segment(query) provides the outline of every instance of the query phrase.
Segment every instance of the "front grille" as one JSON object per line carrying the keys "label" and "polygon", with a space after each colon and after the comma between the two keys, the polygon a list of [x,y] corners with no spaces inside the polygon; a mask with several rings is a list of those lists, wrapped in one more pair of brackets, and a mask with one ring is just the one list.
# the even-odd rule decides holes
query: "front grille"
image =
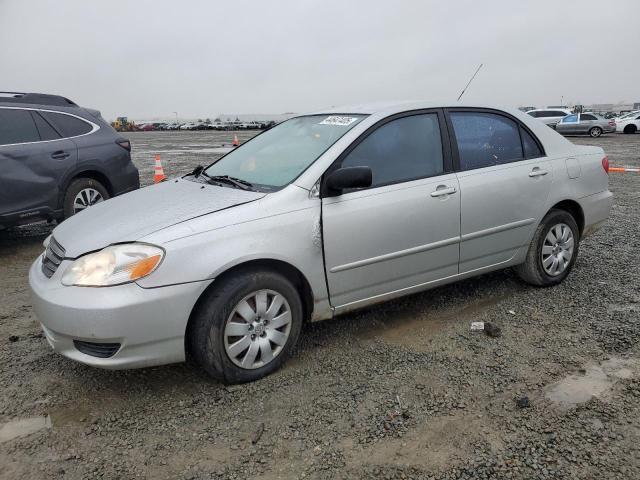
{"label": "front grille", "polygon": [[101,358],[108,358],[113,356],[117,352],[120,347],[120,343],[96,343],[74,340],[73,342],[76,349],[81,352],[88,355]]}
{"label": "front grille", "polygon": [[42,271],[47,278],[51,278],[56,271],[62,261],[65,257],[65,250],[52,236],[42,259]]}

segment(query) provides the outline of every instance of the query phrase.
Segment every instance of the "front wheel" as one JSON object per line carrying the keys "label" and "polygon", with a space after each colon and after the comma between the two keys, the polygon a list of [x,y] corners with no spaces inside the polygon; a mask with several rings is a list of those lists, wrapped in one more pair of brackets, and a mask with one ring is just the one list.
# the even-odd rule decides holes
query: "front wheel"
{"label": "front wheel", "polygon": [[599,127],[594,127],[589,130],[589,135],[594,138],[600,137],[602,134],[602,129]]}
{"label": "front wheel", "polygon": [[579,229],[573,216],[564,210],[552,209],[544,218],[537,228],[527,253],[525,262],[515,268],[516,272],[522,280],[530,284],[543,287],[556,285],[563,281],[572,269],[578,254],[580,235]]}
{"label": "front wheel", "polygon": [[246,270],[215,280],[221,282],[207,293],[194,314],[188,333],[189,350],[199,364],[212,376],[227,383],[241,383],[257,380],[273,372],[283,364],[298,340],[303,320],[303,310],[300,296],[292,283],[282,275],[269,271],[252,271]]}

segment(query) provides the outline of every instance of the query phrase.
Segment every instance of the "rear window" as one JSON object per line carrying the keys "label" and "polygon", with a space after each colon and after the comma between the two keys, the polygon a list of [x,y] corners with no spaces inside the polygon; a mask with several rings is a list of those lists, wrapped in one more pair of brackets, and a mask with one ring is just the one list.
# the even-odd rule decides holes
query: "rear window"
{"label": "rear window", "polygon": [[36,142],[40,140],[38,131],[29,111],[17,109],[0,109],[0,145],[5,145],[32,142]]}
{"label": "rear window", "polygon": [[533,158],[537,158],[543,156],[543,154],[538,144],[534,139],[530,133],[523,128],[521,128],[522,143],[524,151],[524,155],[526,159]]}
{"label": "rear window", "polygon": [[52,140],[60,138],[60,136],[48,122],[41,116],[36,112],[31,112],[41,139],[42,140]]}
{"label": "rear window", "polygon": [[461,170],[469,170],[503,164],[524,159],[518,124],[509,118],[497,114],[481,112],[452,112],[450,116],[453,126],[457,143]]}
{"label": "rear window", "polygon": [[94,128],[89,123],[72,116],[59,113],[47,112],[42,112],[42,114],[51,124],[55,126],[57,130],[61,132],[64,137],[72,137],[82,135],[90,132]]}

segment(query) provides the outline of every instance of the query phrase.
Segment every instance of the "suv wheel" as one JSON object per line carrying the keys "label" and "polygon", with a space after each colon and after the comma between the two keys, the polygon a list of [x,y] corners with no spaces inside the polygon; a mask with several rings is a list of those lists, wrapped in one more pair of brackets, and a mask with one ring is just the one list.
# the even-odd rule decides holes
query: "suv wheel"
{"label": "suv wheel", "polygon": [[303,310],[300,296],[291,282],[280,274],[266,270],[245,270],[219,280],[220,284],[208,292],[195,311],[187,336],[189,351],[200,365],[213,377],[227,383],[239,383],[257,380],[275,371],[284,363],[298,339],[302,324]]}
{"label": "suv wheel", "polygon": [[589,130],[589,135],[594,138],[600,137],[602,134],[602,129],[599,127],[594,127]]}
{"label": "suv wheel", "polygon": [[100,182],[90,178],[80,178],[73,181],[69,186],[66,191],[64,199],[64,218],[66,219],[79,212],[97,203],[99,203],[110,198],[108,191]]}
{"label": "suv wheel", "polygon": [[520,278],[526,282],[538,286],[552,286],[558,284],[564,280],[574,265],[579,250],[579,229],[572,215],[563,210],[552,209],[544,218],[536,230],[524,263],[519,265],[515,269]]}

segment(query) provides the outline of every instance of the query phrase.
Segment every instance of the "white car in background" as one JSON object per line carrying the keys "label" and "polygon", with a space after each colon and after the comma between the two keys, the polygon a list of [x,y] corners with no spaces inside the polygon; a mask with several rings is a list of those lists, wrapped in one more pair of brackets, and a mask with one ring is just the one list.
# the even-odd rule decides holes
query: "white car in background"
{"label": "white car in background", "polygon": [[525,112],[531,116],[538,119],[550,127],[555,128],[556,124],[563,118],[568,115],[572,113],[569,109],[553,108],[548,108],[544,109],[536,109]]}
{"label": "white car in background", "polygon": [[622,116],[615,119],[616,123],[616,132],[621,133],[631,134],[640,131],[640,111],[634,111]]}

